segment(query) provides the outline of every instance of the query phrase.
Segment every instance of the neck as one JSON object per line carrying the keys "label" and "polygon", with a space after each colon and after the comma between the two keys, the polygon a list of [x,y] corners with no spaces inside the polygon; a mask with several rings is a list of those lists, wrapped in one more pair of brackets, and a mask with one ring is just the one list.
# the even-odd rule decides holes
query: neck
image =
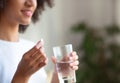
{"label": "neck", "polygon": [[9,21],[9,20],[4,18],[3,20],[1,17],[0,22],[0,39],[3,40],[13,42],[17,42],[18,40],[19,34],[18,29],[19,31],[19,24],[11,23],[11,21]]}

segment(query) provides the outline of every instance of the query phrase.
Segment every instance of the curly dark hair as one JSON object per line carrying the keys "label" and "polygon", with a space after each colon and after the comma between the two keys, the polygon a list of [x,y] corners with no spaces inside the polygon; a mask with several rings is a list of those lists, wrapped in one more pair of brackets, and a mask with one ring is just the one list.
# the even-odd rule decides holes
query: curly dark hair
{"label": "curly dark hair", "polygon": [[[39,20],[39,15],[43,14],[42,13],[43,10],[44,12],[45,6],[46,3],[49,7],[51,7],[53,6],[53,0],[37,0],[37,7],[32,17],[32,22],[35,23]],[[5,8],[7,1],[6,0],[0,0],[0,12],[3,12],[1,11]],[[19,25],[19,32],[21,33],[25,32],[25,31],[29,25]]]}

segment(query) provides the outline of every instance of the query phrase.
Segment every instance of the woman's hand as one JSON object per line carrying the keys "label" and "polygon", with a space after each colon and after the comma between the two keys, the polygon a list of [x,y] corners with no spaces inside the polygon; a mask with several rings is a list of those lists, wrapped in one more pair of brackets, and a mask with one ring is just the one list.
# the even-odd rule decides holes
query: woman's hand
{"label": "woman's hand", "polygon": [[13,79],[12,83],[17,83],[15,82],[20,83],[27,83],[32,74],[33,74],[41,68],[46,65],[47,61],[47,59],[46,54],[42,51],[42,47],[43,47],[41,43],[42,42],[38,42],[33,48],[24,54],[19,64],[15,74],[13,78]]}
{"label": "woman's hand", "polygon": [[[69,55],[71,56],[66,56],[61,60],[64,61],[71,61],[70,65],[73,70],[77,70],[78,68],[79,63],[78,58],[78,56],[76,52],[74,51]],[[52,57],[52,61],[55,65],[57,61],[56,60],[54,56]]]}
{"label": "woman's hand", "polygon": [[69,58],[72,62],[71,61],[70,65],[73,70],[78,70],[79,61],[78,60],[78,56],[76,52],[75,51],[71,53],[69,57]]}
{"label": "woman's hand", "polygon": [[[76,52],[75,51],[71,53],[70,56],[65,57],[67,56],[65,56],[62,60],[62,61],[66,61],[70,60],[71,61],[70,66],[73,70],[78,70],[79,61],[78,60],[78,56]],[[59,83],[58,76],[56,68],[56,64],[54,70],[54,71],[51,83]],[[55,65],[57,61],[56,60],[54,56],[52,56],[52,61]]]}

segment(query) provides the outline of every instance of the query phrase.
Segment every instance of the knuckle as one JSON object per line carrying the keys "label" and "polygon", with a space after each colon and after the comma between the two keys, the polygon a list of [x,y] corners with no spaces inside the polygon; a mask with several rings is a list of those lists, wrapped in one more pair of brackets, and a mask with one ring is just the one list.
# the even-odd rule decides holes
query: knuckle
{"label": "knuckle", "polygon": [[33,46],[33,49],[37,50],[39,49],[35,46],[34,48]]}
{"label": "knuckle", "polygon": [[23,61],[26,63],[29,63],[30,61],[27,57],[23,57]]}
{"label": "knuckle", "polygon": [[47,65],[46,61],[45,63],[44,61],[44,65]]}
{"label": "knuckle", "polygon": [[27,65],[31,68],[35,67],[34,66],[34,65],[30,63]]}

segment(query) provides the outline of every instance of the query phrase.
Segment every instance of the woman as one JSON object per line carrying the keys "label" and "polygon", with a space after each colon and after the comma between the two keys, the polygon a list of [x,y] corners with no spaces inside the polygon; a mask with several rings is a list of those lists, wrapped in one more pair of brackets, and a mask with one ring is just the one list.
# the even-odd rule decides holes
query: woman
{"label": "woman", "polygon": [[[24,32],[31,21],[34,22],[38,21],[38,17],[40,13],[41,14],[44,9],[44,4],[47,3],[49,7],[52,7],[52,1],[50,0],[0,0],[0,83],[46,83],[46,74],[44,70],[44,67],[47,63],[47,59],[46,54],[42,51],[43,45],[40,40],[35,46],[32,42],[19,38],[19,32]],[[71,58],[75,61],[74,62],[70,64],[73,69],[76,70],[78,69],[78,65],[79,63],[77,59],[79,58],[75,52],[72,52],[72,56],[68,58]],[[51,81],[53,83],[59,83],[57,75],[56,70],[54,70],[53,77]],[[52,60],[55,65],[55,60],[53,56],[52,59]]]}

